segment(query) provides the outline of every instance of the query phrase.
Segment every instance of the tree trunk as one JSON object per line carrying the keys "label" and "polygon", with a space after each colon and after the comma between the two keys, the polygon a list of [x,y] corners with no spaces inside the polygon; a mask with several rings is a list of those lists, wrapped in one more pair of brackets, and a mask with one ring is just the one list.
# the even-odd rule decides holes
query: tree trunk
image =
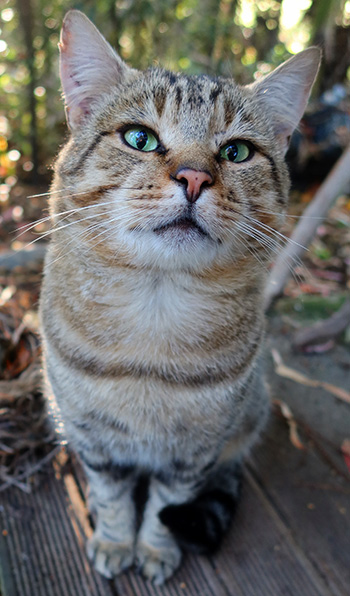
{"label": "tree trunk", "polygon": [[26,64],[29,72],[28,97],[28,107],[31,118],[30,134],[31,154],[31,158],[33,163],[32,178],[34,183],[38,177],[39,158],[38,155],[38,134],[37,127],[36,104],[36,98],[34,92],[36,84],[35,54],[33,44],[33,19],[32,0],[16,0],[19,16],[20,24],[23,32],[26,51]]}

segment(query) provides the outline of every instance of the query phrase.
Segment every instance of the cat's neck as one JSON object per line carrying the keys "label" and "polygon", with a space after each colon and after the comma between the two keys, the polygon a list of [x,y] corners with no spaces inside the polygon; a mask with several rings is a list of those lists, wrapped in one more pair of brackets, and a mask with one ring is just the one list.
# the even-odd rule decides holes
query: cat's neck
{"label": "cat's neck", "polygon": [[202,271],[174,270],[168,271],[154,268],[138,267],[130,263],[120,263],[117,255],[113,265],[109,262],[105,265],[100,262],[84,262],[79,255],[71,255],[61,260],[53,260],[54,271],[52,277],[64,279],[68,264],[63,261],[69,259],[70,270],[75,272],[71,282],[63,291],[74,292],[78,300],[90,301],[117,308],[124,304],[146,307],[150,305],[168,310],[172,303],[191,304],[204,304],[216,311],[218,303],[245,305],[247,301],[261,311],[261,300],[266,274],[262,268],[254,270],[245,260],[235,263],[216,265]]}

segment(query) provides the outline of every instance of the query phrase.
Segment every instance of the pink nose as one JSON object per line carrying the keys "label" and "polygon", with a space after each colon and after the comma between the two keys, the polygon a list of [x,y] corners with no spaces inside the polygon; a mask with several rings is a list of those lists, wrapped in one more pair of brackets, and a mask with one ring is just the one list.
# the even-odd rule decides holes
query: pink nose
{"label": "pink nose", "polygon": [[198,171],[193,169],[187,168],[183,168],[177,172],[175,177],[178,181],[183,182],[186,186],[186,197],[189,202],[193,203],[197,200],[200,195],[204,185],[209,185],[213,183],[213,179],[211,175],[204,171]]}

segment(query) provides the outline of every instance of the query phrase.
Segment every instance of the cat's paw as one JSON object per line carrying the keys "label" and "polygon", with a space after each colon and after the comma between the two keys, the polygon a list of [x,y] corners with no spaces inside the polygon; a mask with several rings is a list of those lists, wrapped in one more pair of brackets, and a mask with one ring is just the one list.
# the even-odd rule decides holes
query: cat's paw
{"label": "cat's paw", "polygon": [[171,577],[180,564],[182,554],[180,549],[175,542],[174,542],[161,549],[156,548],[149,544],[143,543],[137,544],[136,559],[140,572],[147,578],[151,580],[157,585],[164,583],[167,579]]}
{"label": "cat's paw", "polygon": [[87,544],[87,554],[97,571],[107,578],[110,579],[125,570],[133,564],[134,560],[134,550],[133,545],[109,541],[100,536],[93,535],[89,540]]}

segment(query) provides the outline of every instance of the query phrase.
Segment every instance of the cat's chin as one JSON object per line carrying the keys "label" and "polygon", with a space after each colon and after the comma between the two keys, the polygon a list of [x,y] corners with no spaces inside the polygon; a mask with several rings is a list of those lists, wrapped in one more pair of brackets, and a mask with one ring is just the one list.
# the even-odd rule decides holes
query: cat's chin
{"label": "cat's chin", "polygon": [[209,233],[200,226],[194,219],[186,217],[181,217],[167,224],[154,228],[153,232],[158,235],[166,239],[170,239],[171,241],[182,242],[191,242],[199,237],[205,237],[210,238]]}
{"label": "cat's chin", "polygon": [[224,246],[219,242],[215,241],[209,234],[202,232],[198,229],[184,226],[175,226],[160,230],[143,232],[124,236],[123,244],[129,255],[131,262],[137,266],[151,268],[155,267],[169,271],[184,270],[198,272],[205,270],[222,260],[232,259],[230,247]]}
{"label": "cat's chin", "polygon": [[182,250],[184,244],[188,247],[194,246],[198,244],[202,244],[204,240],[210,240],[209,236],[197,228],[189,227],[175,226],[163,229],[154,230],[154,234],[167,245],[173,246],[175,250]]}

